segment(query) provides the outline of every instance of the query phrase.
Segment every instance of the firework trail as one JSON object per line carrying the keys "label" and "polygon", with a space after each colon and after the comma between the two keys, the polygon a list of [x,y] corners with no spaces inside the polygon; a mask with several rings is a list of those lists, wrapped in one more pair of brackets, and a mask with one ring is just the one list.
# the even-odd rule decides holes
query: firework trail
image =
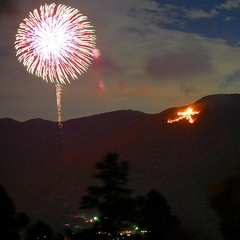
{"label": "firework trail", "polygon": [[47,82],[55,83],[57,100],[58,118],[59,125],[61,126],[61,98],[63,90],[61,83],[62,84],[70,83],[70,79],[78,79],[77,75],[80,75],[87,70],[93,59],[96,39],[93,28],[87,20],[87,17],[82,15],[78,10],[64,5],[57,5],[53,3],[49,5],[46,4],[41,6],[29,14],[29,17],[24,19],[23,23],[21,23],[16,35],[15,48],[16,48],[18,60],[27,68],[27,71],[41,78]]}
{"label": "firework trail", "polygon": [[62,98],[62,95],[65,89],[64,90],[64,86],[58,83],[56,85],[55,83],[56,93],[57,109],[58,119],[58,123],[59,127],[62,127],[62,117],[61,113],[62,109],[61,111],[62,107],[60,106],[62,106],[61,102]]}

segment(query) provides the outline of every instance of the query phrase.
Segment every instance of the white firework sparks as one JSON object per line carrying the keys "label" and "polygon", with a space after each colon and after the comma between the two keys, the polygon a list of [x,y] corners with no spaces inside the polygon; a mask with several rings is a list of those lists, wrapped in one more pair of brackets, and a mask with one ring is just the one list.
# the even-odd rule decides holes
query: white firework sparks
{"label": "white firework sparks", "polygon": [[74,79],[78,78],[77,74],[81,74],[86,71],[88,67],[91,63],[94,57],[94,53],[96,41],[96,37],[93,28],[89,22],[87,22],[87,17],[82,15],[78,10],[64,5],[57,5],[54,3],[48,5],[47,4],[40,6],[40,9],[36,9],[30,13],[28,18],[25,18],[23,23],[21,23],[16,35],[15,47],[17,52],[18,59],[27,69],[30,73],[42,78],[47,82],[49,81],[56,84],[56,90],[58,114],[58,120],[60,126],[61,124],[61,103],[62,89],[60,84],[70,83],[70,78]]}
{"label": "white firework sparks", "polygon": [[77,79],[77,74],[81,74],[86,71],[93,58],[93,51],[95,48],[95,42],[96,38],[94,32],[90,23],[86,21],[87,17],[80,14],[78,10],[64,5],[57,6],[53,2],[53,4],[41,6],[39,10],[35,9],[21,24],[16,35],[15,47],[17,51],[17,55],[20,62],[23,62],[29,72],[43,78],[44,80],[62,84],[65,84],[65,80],[70,83],[69,75],[73,79]]}

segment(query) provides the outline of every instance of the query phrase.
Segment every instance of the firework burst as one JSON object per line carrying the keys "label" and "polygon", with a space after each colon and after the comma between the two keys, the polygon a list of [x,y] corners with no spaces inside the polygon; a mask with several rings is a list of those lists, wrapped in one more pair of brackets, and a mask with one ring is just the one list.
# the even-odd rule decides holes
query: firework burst
{"label": "firework burst", "polygon": [[73,79],[77,79],[77,74],[81,74],[86,71],[92,60],[95,47],[95,39],[94,31],[89,23],[86,16],[81,15],[77,9],[71,8],[64,5],[57,6],[53,2],[53,4],[41,6],[39,10],[35,9],[21,24],[16,35],[15,47],[17,51],[17,55],[20,62],[23,62],[29,72],[43,78],[44,80],[58,83],[65,84],[65,80],[70,83],[69,75]]}
{"label": "firework burst", "polygon": [[61,114],[61,89],[59,85],[62,84],[70,83],[70,79],[74,79],[79,78],[76,76],[85,72],[92,61],[94,57],[94,52],[96,39],[93,28],[87,20],[87,17],[82,15],[78,10],[64,5],[57,5],[53,3],[49,5],[46,4],[35,10],[29,14],[29,17],[24,19],[23,23],[21,23],[16,35],[15,48],[16,48],[18,60],[23,63],[23,65],[27,67],[27,71],[41,78],[47,82],[49,81],[56,84],[58,113]]}

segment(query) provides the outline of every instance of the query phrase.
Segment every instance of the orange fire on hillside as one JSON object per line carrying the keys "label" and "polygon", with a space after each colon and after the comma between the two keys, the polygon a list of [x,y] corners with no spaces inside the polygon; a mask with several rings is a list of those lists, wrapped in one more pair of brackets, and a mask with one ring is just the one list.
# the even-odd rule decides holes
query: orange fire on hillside
{"label": "orange fire on hillside", "polygon": [[183,119],[185,119],[189,121],[189,123],[193,123],[195,120],[195,119],[191,117],[200,113],[198,112],[200,111],[193,111],[193,109],[189,107],[189,109],[188,107],[185,111],[179,112],[177,114],[179,117],[175,119],[171,119],[173,120],[169,119],[167,122],[167,123],[171,123],[179,121]]}

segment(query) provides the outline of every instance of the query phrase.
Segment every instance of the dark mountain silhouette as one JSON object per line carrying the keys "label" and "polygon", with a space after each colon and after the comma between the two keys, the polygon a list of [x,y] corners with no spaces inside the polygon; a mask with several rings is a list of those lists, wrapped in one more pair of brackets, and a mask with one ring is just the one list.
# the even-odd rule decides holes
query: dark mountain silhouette
{"label": "dark mountain silhouette", "polygon": [[196,121],[192,124],[185,120],[168,124],[167,119],[176,117],[179,110],[184,109],[189,106],[171,108],[156,114],[150,114],[129,110],[125,110],[101,114],[67,121],[63,123],[63,129],[59,129],[56,123],[40,119],[35,119],[24,122],[19,122],[8,118],[0,119],[0,182],[7,190],[14,201],[18,211],[24,211],[34,218],[40,218],[54,227],[63,228],[65,223],[74,215],[78,214],[78,204],[87,187],[95,181],[91,177],[94,172],[94,164],[101,159],[107,151],[117,151],[122,159],[130,162],[130,186],[136,194],[146,194],[154,187],[165,196],[168,200],[173,212],[186,222],[215,239],[219,239],[218,220],[215,214],[209,207],[209,195],[208,186],[214,179],[219,179],[228,171],[233,171],[237,168],[235,161],[240,155],[240,123],[240,94],[222,95],[206,96],[195,103],[188,105],[201,112],[196,117]]}

